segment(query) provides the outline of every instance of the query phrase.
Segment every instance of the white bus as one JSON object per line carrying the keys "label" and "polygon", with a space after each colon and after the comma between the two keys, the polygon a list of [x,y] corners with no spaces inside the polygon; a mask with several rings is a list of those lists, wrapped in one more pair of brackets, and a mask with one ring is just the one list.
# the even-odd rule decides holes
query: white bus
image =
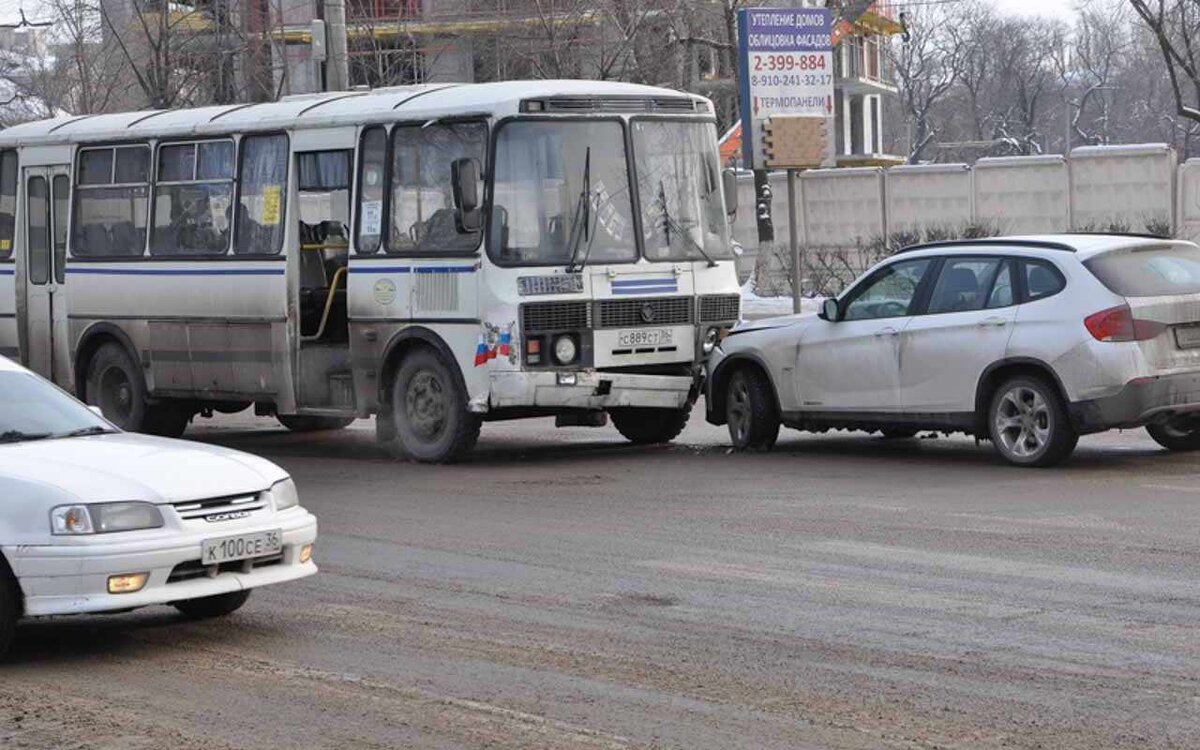
{"label": "white bus", "polygon": [[704,355],[739,317],[739,297],[728,225],[731,174],[721,172],[712,104],[701,97],[650,87],[582,80],[464,85],[428,85],[291,97],[272,103],[68,117],[20,125],[0,132],[0,353],[8,353],[96,406],[123,428],[179,436],[195,416],[254,408],[294,430],[333,429],[375,414],[379,439],[422,461],[451,461],[472,448],[483,421],[553,415],[560,424],[613,424],[638,444],[671,440],[682,429],[699,390]]}

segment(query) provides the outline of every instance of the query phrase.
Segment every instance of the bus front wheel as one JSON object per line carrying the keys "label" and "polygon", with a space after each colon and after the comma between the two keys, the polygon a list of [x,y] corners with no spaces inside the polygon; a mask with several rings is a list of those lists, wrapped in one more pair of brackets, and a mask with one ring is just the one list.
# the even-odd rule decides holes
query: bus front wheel
{"label": "bus front wheel", "polygon": [[480,417],[467,411],[467,395],[450,365],[432,349],[420,348],[406,355],[400,365],[391,387],[391,406],[397,446],[407,456],[424,463],[450,463],[460,459],[473,448],[479,436],[481,425]]}
{"label": "bus front wheel", "polygon": [[106,343],[100,347],[90,361],[87,371],[85,401],[100,408],[104,416],[123,430],[146,433],[169,437],[178,437],[184,433],[192,415],[191,411],[174,404],[148,404],[147,389],[140,372],[124,347],[116,343]]}
{"label": "bus front wheel", "polygon": [[689,404],[680,409],[660,408],[610,408],[609,413],[614,425],[621,435],[634,444],[643,445],[671,442],[682,432],[689,419],[692,406]]}

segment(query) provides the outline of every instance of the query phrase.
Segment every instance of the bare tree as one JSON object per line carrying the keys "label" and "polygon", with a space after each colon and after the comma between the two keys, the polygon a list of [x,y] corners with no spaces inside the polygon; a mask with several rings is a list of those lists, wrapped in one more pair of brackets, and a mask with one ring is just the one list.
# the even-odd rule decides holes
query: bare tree
{"label": "bare tree", "polygon": [[919,163],[930,145],[939,135],[940,125],[937,115],[937,106],[951,91],[959,76],[964,44],[961,39],[947,32],[949,15],[935,6],[928,8],[920,8],[904,15],[906,31],[903,44],[887,46],[887,53],[891,59],[901,91],[901,103],[911,130],[908,159],[909,164]]}
{"label": "bare tree", "polygon": [[1179,116],[1200,123],[1200,62],[1197,58],[1195,45],[1200,43],[1200,4],[1195,0],[1130,0],[1131,6],[1153,35],[1162,54],[1173,95],[1176,112]]}

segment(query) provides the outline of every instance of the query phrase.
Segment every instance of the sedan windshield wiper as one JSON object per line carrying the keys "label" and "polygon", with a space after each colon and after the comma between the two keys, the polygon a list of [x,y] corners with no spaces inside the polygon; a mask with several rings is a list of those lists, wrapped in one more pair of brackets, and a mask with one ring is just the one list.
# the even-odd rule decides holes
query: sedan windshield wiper
{"label": "sedan windshield wiper", "polygon": [[52,433],[28,433],[17,430],[7,430],[0,433],[0,443],[11,443],[38,440],[46,439],[52,437]]}
{"label": "sedan windshield wiper", "polygon": [[95,425],[78,429],[65,433],[60,434],[55,437],[66,438],[113,433],[116,430],[100,425]]}

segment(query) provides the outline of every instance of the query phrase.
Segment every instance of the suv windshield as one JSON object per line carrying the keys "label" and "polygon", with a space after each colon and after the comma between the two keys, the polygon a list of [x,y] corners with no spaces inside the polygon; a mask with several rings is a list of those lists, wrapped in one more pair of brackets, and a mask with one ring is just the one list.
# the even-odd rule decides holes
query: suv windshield
{"label": "suv windshield", "polygon": [[0,444],[116,431],[108,423],[93,413],[88,408],[54,386],[32,374],[20,371],[0,371]]}
{"label": "suv windshield", "polygon": [[649,261],[678,260],[704,260],[733,257],[722,196],[719,161],[713,124],[641,120],[633,122],[632,129],[646,256]]}
{"label": "suv windshield", "polygon": [[1105,253],[1086,260],[1084,264],[1105,286],[1115,293],[1127,297],[1145,297],[1200,293],[1200,247],[1190,245],[1167,245],[1133,248]]}
{"label": "suv windshield", "polygon": [[623,262],[637,260],[624,135],[620,121],[518,121],[503,125],[497,136],[489,249],[499,263],[513,265],[546,265]]}

